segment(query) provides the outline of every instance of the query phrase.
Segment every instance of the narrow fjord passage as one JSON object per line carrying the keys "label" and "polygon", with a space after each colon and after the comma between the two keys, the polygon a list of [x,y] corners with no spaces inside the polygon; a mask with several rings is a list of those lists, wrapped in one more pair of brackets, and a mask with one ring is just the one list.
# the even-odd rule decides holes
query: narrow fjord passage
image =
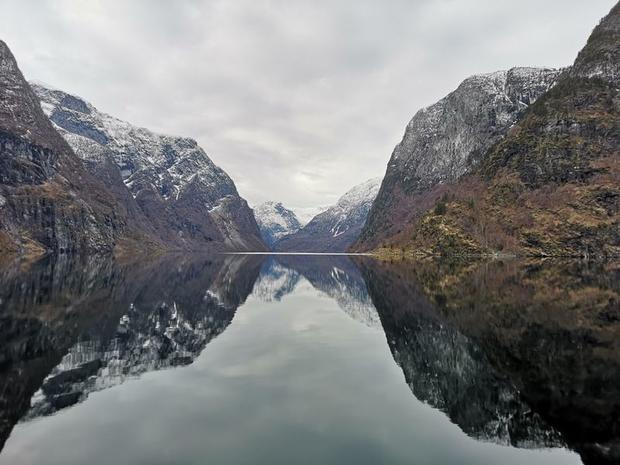
{"label": "narrow fjord passage", "polygon": [[[436,322],[420,301],[410,300],[406,289],[395,286],[384,266],[365,261],[359,269],[348,257],[233,257],[217,262],[170,261],[141,271],[127,268],[108,273],[107,283],[114,288],[103,297],[82,295],[83,302],[97,302],[114,314],[109,325],[89,321],[75,337],[58,322],[53,328],[57,335],[50,339],[64,355],[50,366],[0,454],[0,464],[82,464],[136,463],[299,464],[329,463],[388,464],[581,464],[578,454],[566,449],[560,432],[527,408],[508,379],[499,376],[474,342],[454,329]],[[398,301],[416,314],[405,318],[393,307]],[[405,321],[397,332],[389,323],[397,316]],[[48,288],[48,301],[60,305],[53,293]],[[3,299],[5,312],[16,303]],[[24,369],[34,369],[24,353]],[[75,285],[82,291],[89,286]]]}

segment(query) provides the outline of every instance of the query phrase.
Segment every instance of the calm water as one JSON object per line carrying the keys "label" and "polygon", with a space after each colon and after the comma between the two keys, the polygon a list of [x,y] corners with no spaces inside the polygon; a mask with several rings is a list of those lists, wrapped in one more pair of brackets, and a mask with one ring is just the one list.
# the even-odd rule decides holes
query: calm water
{"label": "calm water", "polygon": [[620,463],[620,268],[613,264],[496,262],[484,264],[409,263],[389,264],[347,257],[259,256],[223,256],[206,258],[170,257],[139,265],[96,260],[46,260],[26,269],[7,266],[0,270],[0,464],[310,464],[577,464]]}

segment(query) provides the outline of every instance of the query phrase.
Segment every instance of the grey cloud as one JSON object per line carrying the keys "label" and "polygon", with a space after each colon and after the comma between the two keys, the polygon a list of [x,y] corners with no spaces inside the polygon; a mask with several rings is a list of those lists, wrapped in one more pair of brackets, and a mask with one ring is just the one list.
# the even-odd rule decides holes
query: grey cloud
{"label": "grey cloud", "polygon": [[564,66],[570,63],[596,23],[613,5],[615,0],[523,0],[519,2],[499,2],[495,0],[317,0],[215,0],[211,1],[117,0],[43,0],[35,2],[3,0],[0,36],[12,47],[27,78],[38,79],[88,99],[103,111],[158,131],[194,137],[234,179],[241,193],[252,203],[274,199],[306,210],[330,203],[355,184],[384,173],[387,160],[410,118],[419,108],[440,99],[468,75],[521,65]]}

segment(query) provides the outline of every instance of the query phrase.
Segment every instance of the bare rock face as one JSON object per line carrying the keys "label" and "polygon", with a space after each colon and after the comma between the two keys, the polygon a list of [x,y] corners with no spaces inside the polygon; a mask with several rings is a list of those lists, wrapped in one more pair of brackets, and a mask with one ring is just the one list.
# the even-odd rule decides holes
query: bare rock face
{"label": "bare rock face", "polygon": [[284,237],[274,244],[275,250],[290,252],[345,252],[358,237],[373,202],[377,194],[381,180],[377,177],[354,187],[340,198],[336,204],[316,216],[306,225],[296,233]]}
{"label": "bare rock face", "polygon": [[568,74],[574,78],[578,77],[585,78],[597,78],[606,81],[615,85],[620,85],[620,22],[618,19],[620,5],[616,4],[607,16],[601,20],[590,36],[586,45],[579,53],[572,67],[568,70]]}
{"label": "bare rock face", "polygon": [[295,233],[301,229],[301,224],[295,213],[291,210],[283,206],[281,202],[268,201],[254,208],[254,214],[264,241],[269,247],[273,247],[276,242],[283,237]]}
{"label": "bare rock face", "polygon": [[476,167],[488,149],[503,137],[523,112],[527,108],[553,85],[559,74],[557,70],[533,68],[514,68],[510,70],[474,76],[467,79],[453,92],[438,102],[419,111],[408,124],[403,139],[395,148],[388,165],[385,177],[356,247],[361,250],[368,250],[376,247],[385,239],[397,233],[409,219],[410,212],[415,211],[418,195],[429,191],[438,185],[456,180]]}
{"label": "bare rock face", "polygon": [[88,173],[81,161],[55,129],[41,109],[37,98],[19,70],[15,59],[6,44],[0,41],[0,252],[37,253],[52,252],[110,252],[122,237],[143,237],[144,235],[124,212],[117,210],[113,196],[105,189],[104,185]]}
{"label": "bare rock face", "polygon": [[89,103],[76,96],[38,84],[32,84],[43,109],[58,130],[93,173],[99,175],[103,172],[109,173],[110,189],[118,192],[117,199],[152,228],[159,239],[169,246],[190,249],[212,248],[234,250],[265,250],[251,210],[244,199],[240,197],[232,180],[221,168],[217,167],[193,139],[157,134],[118,119],[99,111]]}

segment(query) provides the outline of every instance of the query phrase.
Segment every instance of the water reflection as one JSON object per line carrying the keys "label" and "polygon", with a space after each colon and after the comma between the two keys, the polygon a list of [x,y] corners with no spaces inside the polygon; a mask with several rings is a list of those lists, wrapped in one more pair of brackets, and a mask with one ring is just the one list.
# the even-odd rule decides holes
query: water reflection
{"label": "water reflection", "polygon": [[616,264],[595,264],[572,262],[496,262],[480,264],[451,264],[428,262],[412,264],[394,264],[361,262],[361,266],[395,360],[401,367],[415,396],[444,411],[468,434],[476,438],[525,447],[567,446],[579,452],[584,463],[620,463],[620,267]]}
{"label": "water reflection", "polygon": [[9,266],[3,270],[0,291],[1,338],[0,353],[1,366],[0,377],[0,444],[4,444],[14,425],[20,418],[27,419],[52,413],[86,399],[89,393],[116,385],[145,372],[190,363],[210,341],[229,325],[237,308],[249,295],[260,269],[261,259],[249,256],[204,258],[168,257],[145,263],[124,265],[113,261],[95,258],[76,260],[64,256],[57,260],[49,258],[35,264],[25,271]]}
{"label": "water reflection", "polygon": [[259,281],[255,287],[254,294],[260,292],[264,299],[267,294],[263,292],[264,282],[272,282],[269,288],[273,290],[272,297],[266,298],[278,300],[294,290],[301,277],[305,278],[313,287],[333,299],[346,314],[355,320],[373,328],[380,328],[381,324],[376,310],[369,296],[365,282],[358,268],[348,256],[319,256],[277,255],[269,258],[264,264]]}
{"label": "water reflection", "polygon": [[[344,257],[261,256],[165,257],[137,264],[92,258],[71,260],[66,256],[57,260],[47,259],[24,269],[10,265],[0,269],[0,445],[4,445],[15,424],[55,413],[88,399],[91,393],[113,387],[146,373],[192,363],[211,341],[230,327],[238,308],[252,295],[250,306],[283,305],[308,285],[374,334],[383,330],[392,358],[401,369],[413,397],[441,411],[468,436],[477,440],[525,449],[568,447],[579,452],[585,464],[617,463],[620,458],[620,269],[617,265],[545,262],[500,262],[469,264],[424,262],[394,264]],[[321,307],[321,300],[294,300],[308,312],[291,327],[301,328],[301,335],[283,336],[283,329],[256,325],[254,329],[286,342],[287,357],[302,357],[314,369],[326,363],[323,352],[341,346],[337,334],[308,336],[322,317],[307,306]],[[271,380],[284,393],[298,385],[296,377]],[[346,342],[367,336],[353,329],[342,329]],[[299,344],[299,337],[322,354],[313,359]],[[339,354],[344,360],[355,360],[362,352]],[[339,417],[334,409],[324,415],[327,422]],[[384,401],[381,397],[364,397],[365,403]],[[313,387],[329,394],[331,388],[326,384]],[[268,407],[277,415],[278,400]],[[425,425],[410,424],[412,431]]]}

